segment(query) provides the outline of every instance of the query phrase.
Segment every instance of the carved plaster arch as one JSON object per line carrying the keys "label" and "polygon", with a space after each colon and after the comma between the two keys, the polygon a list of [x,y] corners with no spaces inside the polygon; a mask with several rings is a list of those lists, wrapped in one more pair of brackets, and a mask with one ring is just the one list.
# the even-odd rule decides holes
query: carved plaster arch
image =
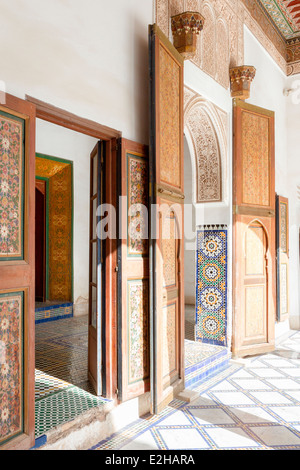
{"label": "carved plaster arch", "polygon": [[184,110],[185,130],[185,134],[189,147],[192,160],[192,166],[194,178],[193,185],[193,203],[220,203],[226,201],[227,197],[227,183],[228,139],[227,135],[228,129],[228,114],[187,87],[185,87],[185,105]]}

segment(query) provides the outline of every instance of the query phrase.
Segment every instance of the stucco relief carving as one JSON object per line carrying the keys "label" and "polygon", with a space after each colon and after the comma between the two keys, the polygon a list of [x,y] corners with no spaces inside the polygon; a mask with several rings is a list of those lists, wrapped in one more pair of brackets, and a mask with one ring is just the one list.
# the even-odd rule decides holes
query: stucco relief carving
{"label": "stucco relief carving", "polygon": [[192,144],[192,155],[194,159],[195,187],[195,193],[194,200],[196,203],[219,202],[223,201],[226,196],[226,184],[227,150],[228,114],[189,88],[185,86],[185,108],[184,112],[185,126],[185,131],[189,136],[189,140]]}
{"label": "stucco relief carving", "polygon": [[202,14],[205,19],[205,25],[198,42],[197,53],[192,62],[205,72],[211,76],[226,89],[230,86],[228,75],[229,68],[244,64],[244,25],[246,25],[284,72],[289,74],[294,73],[298,70],[295,66],[287,66],[286,57],[286,48],[282,39],[271,22],[263,15],[256,2],[249,0],[156,0],[156,21],[158,25],[172,42],[170,23],[170,16],[187,11],[197,11]]}

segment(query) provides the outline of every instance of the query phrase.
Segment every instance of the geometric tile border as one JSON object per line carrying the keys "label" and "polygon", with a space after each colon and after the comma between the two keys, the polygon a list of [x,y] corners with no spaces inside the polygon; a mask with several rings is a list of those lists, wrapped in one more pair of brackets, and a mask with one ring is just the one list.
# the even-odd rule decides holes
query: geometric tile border
{"label": "geometric tile border", "polygon": [[35,310],[35,324],[52,321],[66,318],[73,317],[73,302],[65,302],[67,303],[62,303],[55,305],[37,308]]}

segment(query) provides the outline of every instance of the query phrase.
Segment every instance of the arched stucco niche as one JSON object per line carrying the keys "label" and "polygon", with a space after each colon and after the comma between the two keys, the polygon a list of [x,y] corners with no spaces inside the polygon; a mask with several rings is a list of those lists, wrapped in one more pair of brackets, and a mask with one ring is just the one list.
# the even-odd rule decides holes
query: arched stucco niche
{"label": "arched stucco niche", "polygon": [[193,176],[193,203],[217,203],[226,202],[228,197],[227,181],[228,147],[228,114],[189,88],[185,86],[184,95],[184,109],[185,135],[192,158]]}

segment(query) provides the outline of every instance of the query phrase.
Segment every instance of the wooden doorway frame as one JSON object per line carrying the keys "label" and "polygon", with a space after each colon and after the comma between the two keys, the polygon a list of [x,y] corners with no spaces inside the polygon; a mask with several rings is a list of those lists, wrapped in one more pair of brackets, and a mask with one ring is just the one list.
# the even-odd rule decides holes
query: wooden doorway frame
{"label": "wooden doorway frame", "polygon": [[[25,100],[33,104],[36,109],[36,118],[38,118],[80,133],[105,141],[106,145],[106,182],[117,182],[117,139],[122,136],[121,131],[116,130],[87,119],[83,118],[30,96],[26,95]],[[105,366],[106,398],[117,399],[117,307],[118,303],[117,284],[117,239],[108,239],[106,241],[106,257],[105,276],[106,280],[105,305],[106,314],[105,319],[105,341],[106,361]],[[106,184],[106,204],[112,204],[117,209],[117,184]]]}

